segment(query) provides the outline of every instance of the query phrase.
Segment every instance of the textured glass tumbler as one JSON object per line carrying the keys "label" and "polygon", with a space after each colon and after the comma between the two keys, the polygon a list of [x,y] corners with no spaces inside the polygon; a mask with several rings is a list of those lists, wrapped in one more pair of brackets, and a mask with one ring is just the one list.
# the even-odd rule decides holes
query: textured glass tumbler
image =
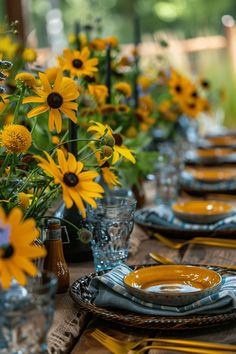
{"label": "textured glass tumbler", "polygon": [[48,331],[52,323],[54,312],[54,302],[57,285],[57,278],[51,273],[44,272],[32,279],[31,277],[26,287],[21,286],[16,283],[12,284],[11,288],[7,290],[0,289],[0,354],[36,354],[47,353],[47,337]]}
{"label": "textured glass tumbler", "polygon": [[93,252],[94,263],[96,271],[111,269],[119,264],[127,261],[128,256],[130,235],[133,229],[135,206],[136,208],[136,200],[132,198],[124,197],[110,196],[98,201],[96,209],[89,208],[87,215],[88,228],[92,232],[93,236],[91,243],[92,252]]}

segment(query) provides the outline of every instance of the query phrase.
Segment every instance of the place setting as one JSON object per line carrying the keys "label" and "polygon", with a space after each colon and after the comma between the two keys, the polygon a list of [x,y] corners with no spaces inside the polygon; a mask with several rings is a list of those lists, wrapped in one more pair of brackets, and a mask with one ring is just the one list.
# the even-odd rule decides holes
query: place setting
{"label": "place setting", "polygon": [[194,193],[199,195],[203,195],[209,193],[217,193],[234,194],[236,190],[236,169],[233,167],[220,167],[210,166],[208,167],[187,167],[182,171],[180,179],[180,188],[185,191],[190,193]]}

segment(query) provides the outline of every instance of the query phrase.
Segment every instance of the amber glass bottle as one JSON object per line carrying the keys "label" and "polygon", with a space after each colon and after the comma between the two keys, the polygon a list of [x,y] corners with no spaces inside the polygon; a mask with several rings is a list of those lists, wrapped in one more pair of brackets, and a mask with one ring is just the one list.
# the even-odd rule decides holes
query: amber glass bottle
{"label": "amber glass bottle", "polygon": [[45,246],[47,250],[47,255],[44,261],[44,269],[53,272],[58,278],[58,288],[57,293],[62,293],[66,292],[69,286],[70,281],[69,270],[66,262],[64,257],[62,241],[61,236],[61,225],[59,220],[53,219],[48,221],[47,230],[47,236],[45,242]]}

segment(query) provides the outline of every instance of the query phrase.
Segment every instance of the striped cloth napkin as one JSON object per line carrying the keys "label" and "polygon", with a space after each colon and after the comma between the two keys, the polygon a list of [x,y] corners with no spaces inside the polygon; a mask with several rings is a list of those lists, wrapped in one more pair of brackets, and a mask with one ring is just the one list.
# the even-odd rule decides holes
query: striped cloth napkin
{"label": "striped cloth napkin", "polygon": [[172,211],[171,207],[166,205],[157,205],[159,206],[149,208],[145,208],[138,210],[135,214],[134,219],[137,223],[150,225],[151,226],[162,226],[164,227],[191,230],[219,230],[236,229],[236,214],[234,214],[216,222],[211,224],[197,224],[189,223],[182,221],[175,216]]}
{"label": "striped cloth napkin", "polygon": [[181,307],[166,306],[145,302],[128,293],[125,287],[124,288],[123,278],[133,270],[123,263],[103,275],[95,277],[90,281],[89,289],[93,297],[93,302],[96,306],[103,307],[111,307],[147,315],[172,316],[178,316],[198,314],[218,314],[230,312],[236,308],[236,277],[232,276],[222,277],[222,285],[219,291],[211,295],[201,299],[191,304]]}

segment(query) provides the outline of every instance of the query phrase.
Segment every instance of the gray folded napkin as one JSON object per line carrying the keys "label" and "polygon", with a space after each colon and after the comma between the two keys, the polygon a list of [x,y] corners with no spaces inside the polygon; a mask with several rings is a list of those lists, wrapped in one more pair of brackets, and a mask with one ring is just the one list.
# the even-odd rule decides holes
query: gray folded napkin
{"label": "gray folded napkin", "polygon": [[223,277],[221,289],[213,294],[188,305],[180,307],[166,306],[145,302],[128,293],[124,286],[123,277],[133,270],[123,263],[103,275],[94,277],[89,284],[89,289],[93,297],[93,302],[96,306],[103,307],[111,307],[147,315],[170,316],[178,316],[198,314],[218,314],[230,312],[236,309],[236,277],[232,276]]}

